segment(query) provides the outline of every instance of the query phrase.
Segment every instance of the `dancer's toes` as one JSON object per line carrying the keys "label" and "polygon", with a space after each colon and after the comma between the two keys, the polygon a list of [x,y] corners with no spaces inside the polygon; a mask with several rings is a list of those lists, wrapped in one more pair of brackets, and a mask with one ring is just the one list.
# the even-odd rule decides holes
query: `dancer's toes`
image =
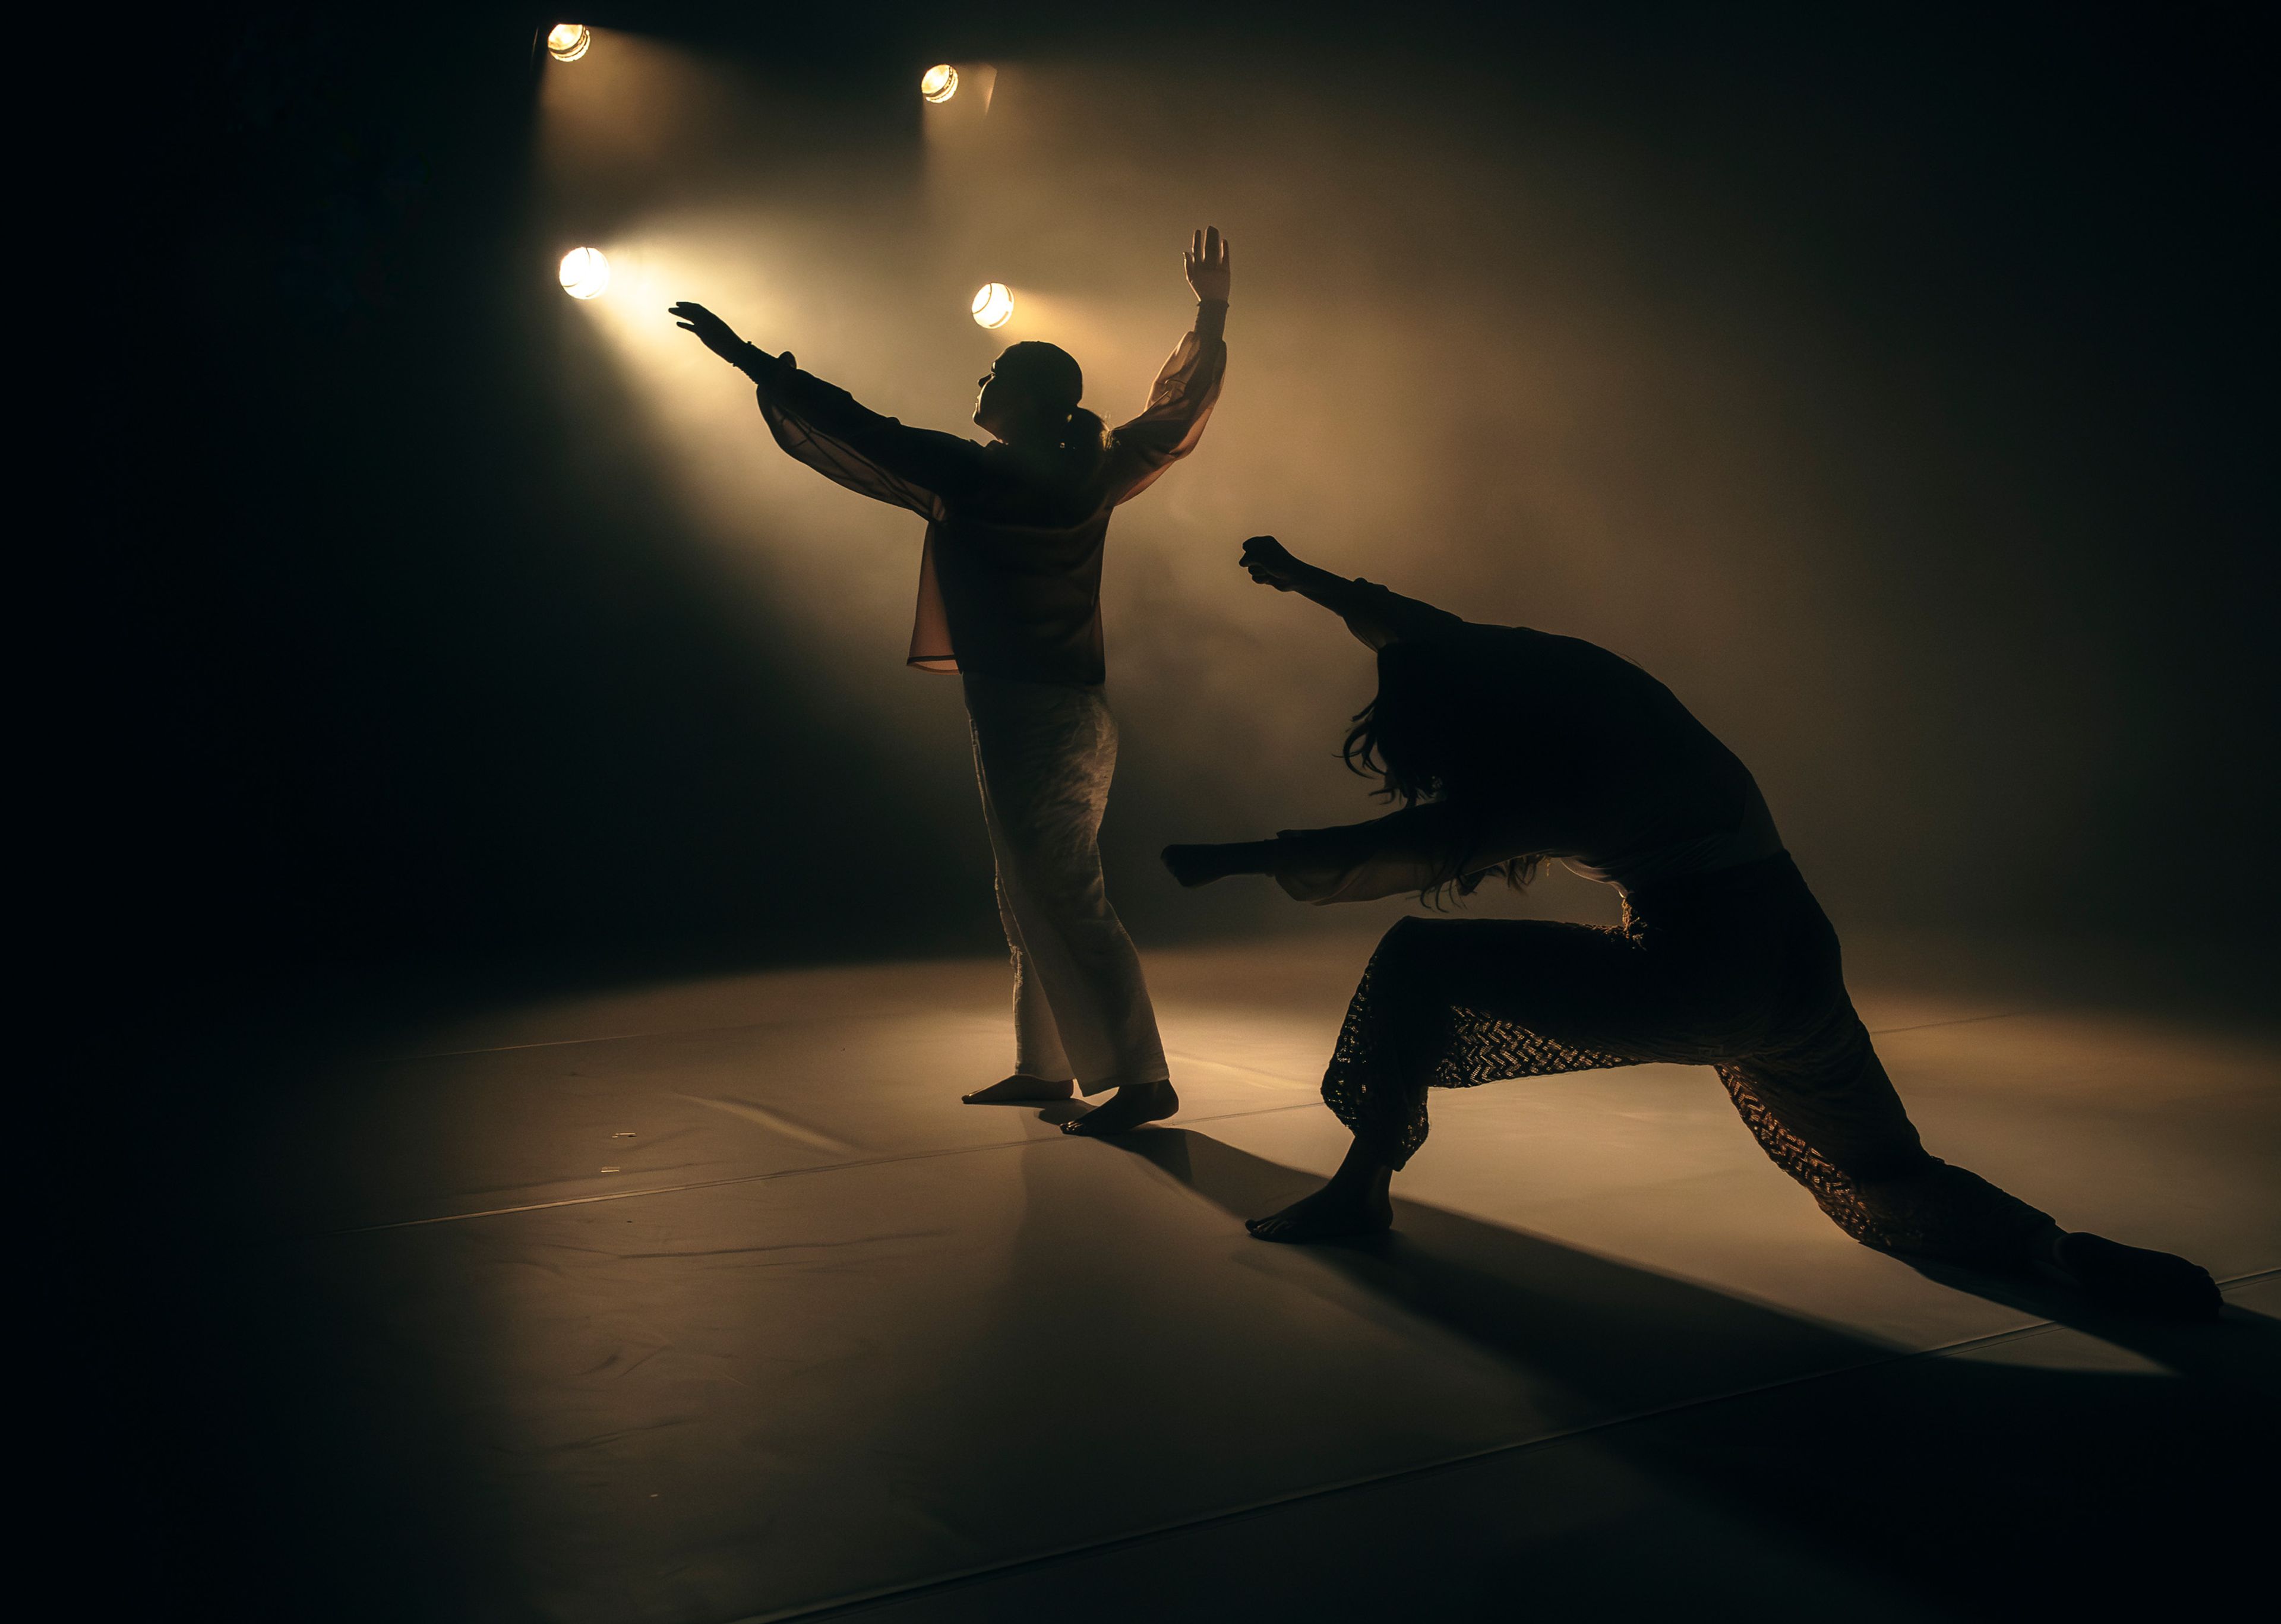
{"label": "dancer's toes", "polygon": [[1074,1079],[1053,1081],[1017,1073],[986,1087],[960,1096],[963,1102],[973,1104],[1021,1104],[1049,1102],[1071,1098],[1074,1092]]}
{"label": "dancer's toes", "polygon": [[1254,1237],[1264,1241],[1300,1244],[1378,1233],[1391,1227],[1391,1202],[1380,1192],[1342,1188],[1333,1184],[1276,1213],[1247,1221],[1246,1228]]}
{"label": "dancer's toes", "polygon": [[1173,1115],[1179,1106],[1177,1094],[1169,1080],[1154,1083],[1120,1086],[1109,1100],[1079,1117],[1061,1125],[1064,1133],[1084,1136],[1117,1135]]}
{"label": "dancer's toes", "polygon": [[2054,1254],[2058,1264],[2086,1294],[2103,1305],[2129,1312],[2174,1319],[2206,1320],[2216,1318],[2223,1302],[2214,1281],[2205,1270],[2177,1255],[2126,1246],[2090,1233],[2068,1233],[2058,1242]]}

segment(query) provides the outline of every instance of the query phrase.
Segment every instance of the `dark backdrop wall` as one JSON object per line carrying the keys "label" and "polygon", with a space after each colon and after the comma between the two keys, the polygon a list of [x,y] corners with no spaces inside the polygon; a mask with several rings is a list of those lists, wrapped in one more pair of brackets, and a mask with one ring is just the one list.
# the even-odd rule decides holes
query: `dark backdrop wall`
{"label": "dark backdrop wall", "polygon": [[[979,281],[1011,282],[1041,336],[1065,335],[1113,418],[1187,319],[1174,251],[1208,218],[1238,244],[1232,385],[1200,455],[1119,521],[1106,602],[1127,759],[1109,839],[1115,885],[1144,939],[1303,924],[1263,888],[1180,896],[1148,861],[1156,845],[1367,811],[1328,751],[1370,683],[1365,659],[1294,601],[1254,592],[1229,562],[1249,532],[1488,618],[1600,639],[1660,674],[1759,769],[1789,839],[1843,922],[2160,933],[2238,927],[2270,906],[2277,660],[2261,575],[2271,545],[2269,210],[2241,17],[2165,14],[2113,29],[2072,12],[1600,9],[1590,20],[1379,9],[1086,27],[1065,12],[760,20],[748,8],[620,7],[588,63],[538,71],[527,14],[470,13],[386,37],[284,11],[222,17],[164,73],[132,185],[170,232],[163,317],[137,326],[104,416],[135,448],[114,476],[63,707],[77,913],[146,961],[215,971],[539,952],[843,955],[990,948],[994,928],[954,684],[901,670],[917,526],[822,488],[769,447],[745,392],[636,302],[578,307],[553,287],[553,260],[576,241],[623,243],[627,295],[702,298],[887,411],[956,428],[996,342],[962,313]],[[987,128],[925,125],[914,81],[937,58],[998,65]]]}

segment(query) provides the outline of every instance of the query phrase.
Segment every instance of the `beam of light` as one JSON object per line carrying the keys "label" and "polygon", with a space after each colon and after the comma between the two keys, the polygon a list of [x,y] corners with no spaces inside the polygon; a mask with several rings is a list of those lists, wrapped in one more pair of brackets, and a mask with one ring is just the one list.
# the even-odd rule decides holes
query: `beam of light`
{"label": "beam of light", "polygon": [[920,121],[931,166],[948,161],[968,166],[986,162],[986,134],[1000,72],[987,63],[970,62],[962,64],[939,63],[922,77]]}
{"label": "beam of light", "polygon": [[[750,604],[770,635],[796,642],[818,685],[803,701],[829,705],[898,754],[933,762],[945,747],[940,715],[915,695],[904,661],[917,581],[920,530],[903,510],[860,499],[787,458],[773,445],[748,382],[676,325],[666,306],[683,298],[704,302],[764,351],[796,350],[798,360],[878,411],[964,433],[991,336],[957,322],[909,286],[896,251],[901,228],[885,218],[852,253],[846,225],[812,220],[800,207],[773,208],[732,192],[615,223],[606,239],[613,276],[608,296],[561,313],[574,380],[593,361],[606,362],[625,392],[595,387],[580,429],[600,444],[643,443],[664,470],[677,519],[706,548],[687,561],[731,604]],[[847,310],[867,312],[871,320],[845,324]]]}
{"label": "beam of light", "polygon": [[606,291],[610,282],[610,268],[607,259],[599,250],[582,246],[573,250],[561,260],[559,275],[561,286],[574,299],[587,300],[596,298]]}
{"label": "beam of light", "polygon": [[975,321],[986,329],[996,329],[1004,326],[1014,313],[1014,301],[1011,293],[1004,284],[994,282],[986,284],[976,292],[971,302],[970,312]]}
{"label": "beam of light", "polygon": [[555,60],[567,63],[579,60],[588,52],[592,43],[592,32],[586,26],[575,23],[558,23],[550,29],[545,41],[549,55]]}

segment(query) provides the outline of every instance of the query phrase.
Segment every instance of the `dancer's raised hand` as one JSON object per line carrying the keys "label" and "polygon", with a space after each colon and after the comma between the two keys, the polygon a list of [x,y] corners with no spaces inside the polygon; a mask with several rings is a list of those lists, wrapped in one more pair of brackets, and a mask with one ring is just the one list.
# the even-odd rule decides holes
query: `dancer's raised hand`
{"label": "dancer's raised hand", "polygon": [[1184,257],[1184,270],[1189,285],[1199,301],[1228,301],[1232,282],[1232,258],[1230,247],[1217,227],[1197,229]]}
{"label": "dancer's raised hand", "polygon": [[1243,543],[1240,562],[1256,584],[1268,584],[1280,592],[1298,590],[1302,575],[1311,568],[1297,560],[1272,536],[1252,537]]}
{"label": "dancer's raised hand", "polygon": [[735,365],[744,358],[747,345],[727,322],[701,305],[684,301],[670,305],[668,313],[677,318],[677,326],[695,334],[709,351]]}

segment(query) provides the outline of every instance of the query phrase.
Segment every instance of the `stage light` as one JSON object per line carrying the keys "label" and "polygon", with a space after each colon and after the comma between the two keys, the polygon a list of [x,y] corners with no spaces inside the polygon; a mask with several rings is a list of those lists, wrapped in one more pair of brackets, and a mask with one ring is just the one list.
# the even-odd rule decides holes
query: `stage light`
{"label": "stage light", "polygon": [[572,298],[584,300],[596,298],[607,290],[610,280],[610,267],[601,251],[581,246],[573,250],[562,259],[560,269],[561,285]]}
{"label": "stage light", "polygon": [[1009,319],[1013,310],[1013,297],[1005,284],[992,282],[984,285],[974,296],[970,308],[974,321],[985,329],[994,329],[1002,327]]}
{"label": "stage light", "polygon": [[551,28],[545,38],[546,50],[554,59],[563,62],[575,62],[586,54],[593,40],[588,27],[574,23],[558,23]]}
{"label": "stage light", "polygon": [[947,102],[956,92],[960,78],[955,68],[949,64],[938,64],[925,72],[920,82],[921,96],[929,103],[939,104]]}

